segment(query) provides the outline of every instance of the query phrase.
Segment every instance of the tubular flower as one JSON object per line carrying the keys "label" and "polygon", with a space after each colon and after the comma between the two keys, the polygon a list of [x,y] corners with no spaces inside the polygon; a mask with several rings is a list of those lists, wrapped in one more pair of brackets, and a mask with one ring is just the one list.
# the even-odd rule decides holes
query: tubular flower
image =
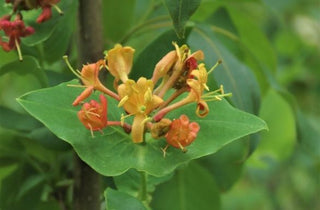
{"label": "tubular flower", "polygon": [[196,65],[198,60],[203,60],[204,56],[203,51],[199,50],[191,54],[189,49],[187,45],[183,45],[180,47],[175,43],[173,43],[175,50],[170,52],[161,59],[155,67],[154,72],[152,79],[155,84],[159,78],[164,77],[163,81],[159,88],[157,89],[156,94],[162,98],[167,91],[172,87],[176,89],[183,88],[186,84],[186,80],[190,74],[191,70],[193,70]]}
{"label": "tubular flower", "polygon": [[21,42],[20,38],[28,36],[34,33],[34,29],[31,27],[25,27],[24,23],[21,19],[17,19],[13,21],[8,20],[8,18],[1,18],[0,23],[0,30],[3,30],[5,34],[9,39],[9,41],[7,42],[3,42],[0,38],[0,44],[5,51],[9,51],[16,48],[18,51],[20,60],[22,60],[22,58],[20,48],[20,42]]}
{"label": "tubular flower", "polygon": [[204,64],[200,64],[198,67],[198,70],[194,70],[191,72],[191,76],[195,77],[195,79],[189,79],[188,78],[187,83],[190,88],[190,92],[187,98],[189,98],[186,100],[189,100],[197,102],[196,114],[200,117],[204,117],[209,113],[209,109],[208,105],[206,101],[222,100],[222,97],[229,96],[232,94],[225,94],[223,88],[221,84],[220,88],[214,91],[203,94],[204,90],[209,91],[209,89],[206,83],[207,83],[208,75],[209,74],[215,69],[217,65],[221,63],[221,61],[218,61],[215,66],[213,66],[211,70],[207,71]]}
{"label": "tubular flower", "polygon": [[209,113],[209,109],[207,104],[201,97],[203,93],[204,89],[205,90],[209,91],[209,89],[207,85],[206,86],[208,75],[207,71],[205,68],[204,64],[201,64],[197,67],[200,69],[191,71],[191,75],[195,77],[197,79],[189,79],[188,78],[187,83],[190,88],[189,99],[197,102],[197,106],[196,113],[199,117],[204,117]]}
{"label": "tubular flower", "polygon": [[181,150],[185,152],[186,151],[185,147],[189,145],[194,141],[197,136],[198,131],[200,130],[200,126],[195,122],[191,122],[190,124],[189,118],[185,115],[181,115],[179,119],[177,119],[173,120],[170,126],[169,130],[165,136],[168,144],[176,148],[180,148]]}
{"label": "tubular flower", "polygon": [[119,85],[118,89],[118,93],[121,99],[118,106],[120,107],[122,106],[130,115],[134,115],[134,118],[132,128],[132,138],[133,142],[138,143],[143,141],[143,135],[144,131],[145,123],[148,117],[148,114],[158,107],[163,101],[160,97],[152,94],[154,86],[153,82],[142,77],[136,82],[132,80],[128,80],[123,84]]}
{"label": "tubular flower", "polygon": [[108,69],[111,74],[115,77],[115,83],[117,83],[120,79],[124,84],[128,79],[128,75],[130,72],[132,67],[134,50],[133,48],[125,46],[126,47],[122,47],[122,45],[118,44],[116,44],[113,49],[109,50],[107,56],[106,55]]}
{"label": "tubular flower", "polygon": [[75,70],[72,68],[67,58],[67,56],[63,56],[68,66],[73,73],[79,78],[80,78],[83,84],[86,89],[76,98],[72,105],[75,106],[87,98],[92,94],[93,90],[98,90],[109,95],[114,98],[118,100],[119,98],[117,95],[108,89],[100,82],[99,77],[99,72],[105,65],[105,64],[104,60],[100,60],[95,63],[84,65],[81,71]]}
{"label": "tubular flower", "polygon": [[212,72],[221,61],[219,61],[208,72],[203,64],[199,64],[197,69],[193,70],[190,74],[191,78],[187,79],[187,84],[189,87],[189,93],[186,98],[162,109],[155,115],[153,119],[157,121],[163,118],[167,113],[171,111],[187,104],[195,102],[197,103],[196,114],[200,117],[205,117],[209,113],[209,109],[207,101],[222,100],[222,97],[229,96],[232,94],[225,94],[222,86],[218,89],[214,91],[203,94],[204,90],[210,91],[207,85],[208,74]]}
{"label": "tubular flower", "polygon": [[100,131],[107,126],[107,101],[104,95],[100,94],[100,103],[94,100],[91,100],[90,103],[84,103],[81,110],[78,113],[78,117],[84,126],[91,131],[93,137],[93,131]]}

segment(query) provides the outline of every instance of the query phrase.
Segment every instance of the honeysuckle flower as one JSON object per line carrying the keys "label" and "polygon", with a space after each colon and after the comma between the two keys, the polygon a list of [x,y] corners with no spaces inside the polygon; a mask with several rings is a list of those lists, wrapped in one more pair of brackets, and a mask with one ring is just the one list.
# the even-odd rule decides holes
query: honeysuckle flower
{"label": "honeysuckle flower", "polygon": [[75,70],[73,69],[68,60],[67,56],[62,57],[65,59],[66,63],[71,71],[79,78],[80,78],[83,84],[83,85],[86,89],[76,98],[72,105],[75,106],[87,98],[92,94],[93,90],[98,90],[109,95],[117,100],[119,100],[119,96],[110,90],[105,87],[101,82],[99,78],[99,71],[105,66],[105,62],[104,60],[100,60],[95,63],[84,65],[81,71]]}
{"label": "honeysuckle flower", "polygon": [[122,45],[118,44],[116,44],[113,49],[109,50],[106,57],[108,70],[115,78],[115,83],[116,85],[120,79],[124,84],[128,79],[128,75],[130,72],[132,67],[133,61],[133,55],[135,51],[133,48],[127,46],[123,47]]}
{"label": "honeysuckle flower", "polygon": [[7,18],[10,16],[6,16],[0,19],[0,30],[3,30],[5,34],[9,39],[9,41],[7,42],[2,41],[1,37],[0,40],[0,44],[5,51],[9,51],[13,49],[17,49],[19,55],[19,59],[22,60],[22,57],[20,47],[21,37],[25,37],[30,35],[34,33],[34,29],[31,27],[26,27],[23,21],[21,20],[19,15],[17,15],[17,19],[13,21],[11,21]]}
{"label": "honeysuckle flower", "polygon": [[191,54],[189,49],[187,45],[183,45],[180,47],[175,43],[173,43],[175,50],[168,53],[156,66],[152,80],[155,82],[161,77],[167,75],[162,83],[158,89],[154,92],[162,98],[166,92],[172,87],[176,89],[183,88],[186,84],[186,80],[189,76],[189,74],[193,69],[196,65],[195,64],[199,60],[203,60],[204,56],[203,51],[199,50]]}
{"label": "honeysuckle flower", "polygon": [[88,103],[84,103],[81,110],[78,113],[78,117],[79,119],[85,127],[91,131],[92,137],[93,135],[93,131],[100,131],[107,126],[107,101],[104,95],[102,93],[99,97],[100,99],[100,103],[94,100],[92,100]]}
{"label": "honeysuckle flower", "polygon": [[156,121],[158,121],[164,117],[167,113],[171,111],[187,104],[195,102],[197,103],[196,114],[200,117],[205,117],[209,112],[209,108],[206,102],[207,101],[222,100],[223,97],[229,96],[232,94],[225,94],[222,86],[217,90],[203,94],[205,90],[209,91],[209,89],[206,83],[207,83],[208,74],[212,72],[217,66],[222,61],[218,61],[207,73],[207,71],[204,64],[199,64],[197,69],[193,70],[190,74],[193,78],[191,79],[187,79],[187,83],[189,87],[189,94],[183,99],[173,104],[162,109],[152,118]]}
{"label": "honeysuckle flower", "polygon": [[158,107],[163,101],[160,97],[157,96],[152,93],[154,86],[152,80],[148,80],[142,76],[137,82],[129,79],[118,87],[118,93],[121,99],[118,106],[124,108],[129,115],[134,115],[134,118],[132,126],[132,131],[131,133],[133,142],[138,143],[143,142],[143,135],[146,121],[148,117],[148,114]]}
{"label": "honeysuckle flower", "polygon": [[168,131],[165,136],[168,144],[176,148],[180,148],[181,150],[185,152],[186,151],[185,147],[189,145],[194,141],[197,136],[198,131],[200,130],[200,126],[196,122],[192,122],[190,123],[189,119],[186,115],[182,115],[177,119],[173,120]]}
{"label": "honeysuckle flower", "polygon": [[60,9],[56,4],[60,2],[60,0],[39,0],[38,3],[38,7],[39,5],[42,9],[42,13],[39,16],[36,21],[39,23],[45,22],[46,21],[50,19],[52,15],[52,7],[54,7],[58,12],[58,13],[62,15],[63,13]]}

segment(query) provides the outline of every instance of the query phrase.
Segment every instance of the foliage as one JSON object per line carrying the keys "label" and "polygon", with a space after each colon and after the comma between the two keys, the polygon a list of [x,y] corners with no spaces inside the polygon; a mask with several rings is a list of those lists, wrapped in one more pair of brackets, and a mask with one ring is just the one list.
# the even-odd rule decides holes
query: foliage
{"label": "foliage", "polygon": [[[68,54],[72,65],[82,67],[78,62],[78,51],[76,23],[78,0],[62,0],[57,4],[65,14],[61,16],[53,10],[51,19],[39,25],[35,20],[42,15],[41,6],[22,11],[24,24],[34,28],[35,33],[21,38],[20,47],[24,61],[20,61],[14,45],[10,52],[0,51],[0,209],[12,210],[23,209],[72,209],[74,178],[74,152],[94,170],[101,174],[105,182],[101,186],[104,192],[103,209],[255,209],[316,209],[320,206],[316,195],[320,194],[319,176],[320,170],[320,112],[316,105],[320,102],[319,58],[320,54],[318,15],[314,0],[298,1],[250,0],[246,1],[220,0],[159,0],[102,1],[103,18],[104,48],[108,50],[118,43],[135,49],[133,65],[129,77],[136,80],[141,77],[151,78],[156,65],[169,51],[174,50],[173,41],[180,45],[187,44],[192,52],[203,50],[205,66],[209,69],[221,58],[222,62],[208,77],[207,85],[213,90],[223,85],[225,92],[233,95],[220,101],[208,102],[210,111],[206,119],[195,116],[195,104],[190,104],[173,111],[167,117],[173,120],[184,114],[201,127],[196,139],[188,148],[186,153],[174,147],[168,148],[164,156],[162,150],[166,145],[164,139],[156,140],[147,132],[144,143],[138,144],[131,141],[131,136],[120,127],[107,126],[101,134],[95,131],[93,139],[91,132],[82,125],[77,116],[80,108],[72,106],[72,102],[84,90],[70,85],[79,85],[63,60],[62,55]],[[118,101],[108,96],[108,121],[120,121],[123,109],[118,107]],[[113,90],[113,78],[110,73],[98,75],[104,85]],[[13,11],[12,5],[2,2],[0,6],[0,17]],[[6,42],[8,38],[0,25],[0,39]],[[96,91],[89,99],[97,100],[100,94]],[[132,123],[131,119],[125,122]]]}

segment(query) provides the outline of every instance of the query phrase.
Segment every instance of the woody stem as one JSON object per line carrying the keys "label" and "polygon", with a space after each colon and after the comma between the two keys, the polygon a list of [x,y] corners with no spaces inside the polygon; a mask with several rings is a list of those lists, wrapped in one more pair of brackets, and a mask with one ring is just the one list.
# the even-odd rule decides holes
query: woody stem
{"label": "woody stem", "polygon": [[[79,40],[79,63],[93,63],[103,57],[103,45],[104,41],[103,37],[102,10],[102,0],[79,0],[78,22],[79,28],[78,36]],[[75,171],[74,176],[75,182],[73,199],[74,197],[74,205],[72,209],[82,210],[95,209],[101,209],[101,176],[83,161],[75,154]]]}

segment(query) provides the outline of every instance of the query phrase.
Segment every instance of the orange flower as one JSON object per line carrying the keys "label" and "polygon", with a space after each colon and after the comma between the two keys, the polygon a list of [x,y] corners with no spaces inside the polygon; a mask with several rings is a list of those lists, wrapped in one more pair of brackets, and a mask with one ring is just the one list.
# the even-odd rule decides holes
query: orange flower
{"label": "orange flower", "polygon": [[86,89],[76,98],[72,105],[75,106],[87,98],[92,94],[93,90],[98,90],[116,99],[117,100],[119,100],[119,96],[110,90],[108,89],[100,82],[99,77],[99,72],[105,65],[105,64],[104,60],[100,60],[95,63],[84,65],[81,71],[75,70],[72,68],[68,60],[67,56],[64,56],[65,61],[69,68],[77,77],[81,79],[83,85]]}
{"label": "orange flower", "polygon": [[107,101],[103,94],[101,94],[100,97],[100,103],[94,100],[91,100],[90,103],[84,103],[81,110],[78,113],[78,117],[85,127],[91,131],[93,137],[93,131],[101,130],[107,126]]}
{"label": "orange flower", "polygon": [[109,72],[115,77],[115,83],[117,83],[120,79],[124,84],[128,79],[128,75],[130,72],[132,67],[133,59],[134,49],[130,47],[122,47],[122,45],[118,44],[116,44],[113,49],[109,50],[107,56],[106,56],[108,68]]}
{"label": "orange flower", "polygon": [[179,119],[177,119],[173,120],[170,126],[170,128],[165,137],[166,137],[167,143],[174,147],[179,148],[183,151],[185,152],[186,151],[185,147],[191,144],[195,139],[200,128],[200,126],[195,122],[189,123],[189,118],[185,115],[181,115]]}
{"label": "orange flower", "polygon": [[142,77],[136,82],[129,79],[123,84],[119,85],[118,89],[118,93],[121,99],[118,106],[120,107],[122,106],[128,112],[130,116],[134,114],[134,119],[132,127],[132,139],[134,143],[139,143],[143,141],[143,135],[144,131],[145,123],[148,117],[148,114],[158,107],[163,101],[160,97],[152,94],[154,86],[153,82]]}

